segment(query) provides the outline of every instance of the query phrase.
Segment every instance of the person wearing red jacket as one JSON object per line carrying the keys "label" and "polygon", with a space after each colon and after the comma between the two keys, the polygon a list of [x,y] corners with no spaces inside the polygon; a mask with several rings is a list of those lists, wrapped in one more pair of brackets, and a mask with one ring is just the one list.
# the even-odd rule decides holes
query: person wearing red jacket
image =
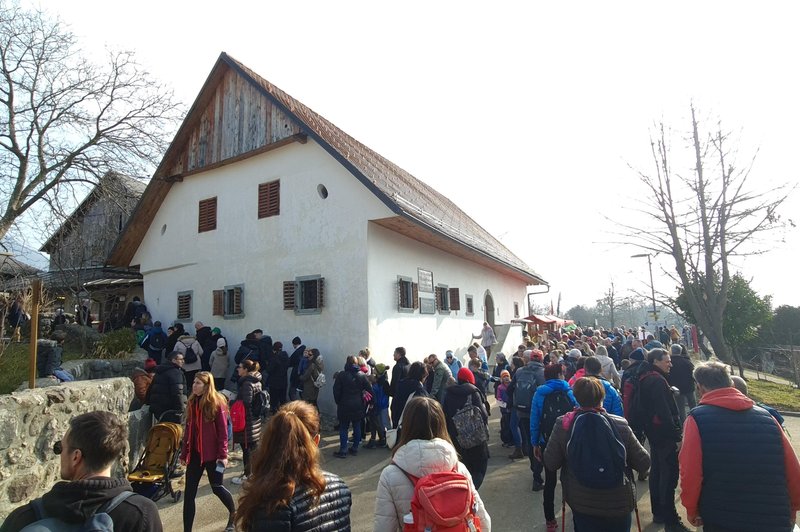
{"label": "person wearing red jacket", "polygon": [[195,499],[200,479],[205,469],[213,493],[218,497],[229,511],[229,520],[225,532],[233,532],[235,507],[232,495],[223,485],[223,474],[228,461],[227,399],[216,391],[213,377],[210,372],[202,371],[196,374],[192,386],[192,393],[189,399],[180,458],[181,464],[186,466],[186,477],[183,512],[184,532],[191,532],[195,515]]}
{"label": "person wearing red jacket", "polygon": [[708,362],[694,369],[700,405],[691,411],[685,422],[683,444],[679,454],[681,493],[681,502],[686,509],[689,522],[709,532],[728,530],[757,530],[761,532],[787,532],[793,529],[797,511],[800,507],[800,464],[783,430],[771,415],[734,387],[726,366],[718,362]]}

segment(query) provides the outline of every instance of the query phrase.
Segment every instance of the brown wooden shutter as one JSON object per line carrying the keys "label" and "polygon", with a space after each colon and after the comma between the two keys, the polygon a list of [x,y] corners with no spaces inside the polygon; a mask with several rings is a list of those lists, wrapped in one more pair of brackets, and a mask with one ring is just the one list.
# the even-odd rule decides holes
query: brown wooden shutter
{"label": "brown wooden shutter", "polygon": [[225,310],[224,305],[224,297],[225,293],[224,290],[213,290],[212,294],[213,304],[212,315],[217,316],[224,315]]}
{"label": "brown wooden shutter", "polygon": [[232,289],[233,297],[233,314],[237,315],[242,314],[243,310],[242,305],[242,287],[236,287]]}
{"label": "brown wooden shutter", "polygon": [[450,310],[456,311],[460,310],[460,297],[459,288],[449,288],[449,296]]}
{"label": "brown wooden shutter", "polygon": [[316,308],[324,308],[324,283],[325,279],[320,277],[317,281],[317,304]]}
{"label": "brown wooden shutter", "polygon": [[258,190],[258,217],[259,219],[271,216],[277,216],[280,212],[280,180],[260,184]]}
{"label": "brown wooden shutter", "polygon": [[467,297],[466,300],[466,312],[469,314],[473,314],[474,309],[473,306],[473,301],[472,297]]}
{"label": "brown wooden shutter", "polygon": [[396,283],[397,308],[399,311],[402,307],[402,300],[403,298],[402,289],[403,283],[399,279]]}
{"label": "brown wooden shutter", "polygon": [[177,317],[179,319],[191,319],[191,294],[183,294],[178,296],[177,301],[178,302]]}
{"label": "brown wooden shutter", "polygon": [[293,281],[283,281],[283,310],[296,310],[296,283]]}
{"label": "brown wooden shutter", "polygon": [[418,283],[413,283],[412,281],[412,300],[413,298],[412,307],[414,309],[418,309],[419,307],[419,298]]}
{"label": "brown wooden shutter", "polygon": [[441,304],[442,292],[442,288],[440,287],[435,287],[435,310],[437,311],[441,310]]}
{"label": "brown wooden shutter", "polygon": [[203,232],[215,230],[217,225],[217,198],[215,197],[199,201],[199,208],[198,232]]}

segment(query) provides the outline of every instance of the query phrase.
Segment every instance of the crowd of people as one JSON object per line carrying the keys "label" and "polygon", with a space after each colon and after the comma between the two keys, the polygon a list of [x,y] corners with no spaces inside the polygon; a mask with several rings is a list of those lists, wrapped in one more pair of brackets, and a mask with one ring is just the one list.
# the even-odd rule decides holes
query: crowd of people
{"label": "crowd of people", "polygon": [[[334,458],[355,458],[362,448],[390,450],[391,462],[380,474],[374,508],[374,531],[435,530],[448,526],[455,530],[492,530],[492,520],[478,492],[488,472],[491,406],[488,397],[493,396],[500,413],[500,438],[511,460],[528,459],[532,492],[540,492],[546,531],[559,531],[555,494],[559,480],[576,531],[629,531],[637,511],[636,481],[648,481],[653,520],[669,532],[688,530],[674,501],[679,481],[688,524],[713,532],[733,530],[791,531],[800,503],[800,466],[776,413],[749,400],[745,381],[732,379],[727,367],[715,361],[694,365],[680,334],[641,335],[639,330],[564,330],[524,340],[512,357],[492,352],[495,335],[487,323],[459,361],[450,350],[411,362],[404,347],[394,349],[392,367],[376,362],[368,347],[348,357],[331,377],[340,442]],[[316,398],[327,381],[320,351],[293,338],[291,355],[259,329],[248,334],[232,357],[220,332],[197,321],[193,337],[178,324],[166,331],[155,321],[141,339],[152,358],[135,376],[137,397],[159,418],[184,424],[180,459],[186,475],[183,515],[184,531],[193,529],[197,486],[205,471],[212,491],[228,512],[227,530],[350,531],[351,494],[344,480],[320,468],[321,427]],[[77,522],[98,511],[130,486],[107,478],[112,460],[122,452],[105,439],[87,443],[72,424],[57,450],[62,453],[62,482],[42,498],[46,509],[67,522]],[[107,511],[116,523],[130,523],[133,512],[141,518],[119,530],[161,530],[152,501],[133,495]],[[86,483],[101,483],[105,494],[86,507],[57,509],[56,498],[86,488]],[[230,482],[243,485],[237,502],[222,480],[234,444],[241,445],[245,472]],[[10,515],[0,532],[37,520],[33,507],[27,504]],[[92,413],[92,422],[122,438],[122,427],[105,413]]]}

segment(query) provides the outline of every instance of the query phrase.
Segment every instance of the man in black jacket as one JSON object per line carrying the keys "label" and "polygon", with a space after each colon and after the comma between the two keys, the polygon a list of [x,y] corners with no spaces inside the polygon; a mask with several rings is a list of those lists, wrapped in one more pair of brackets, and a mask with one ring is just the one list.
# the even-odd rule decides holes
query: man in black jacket
{"label": "man in black jacket", "polygon": [[195,323],[196,334],[195,336],[202,349],[201,360],[201,367],[202,371],[210,371],[210,356],[215,351],[217,346],[210,326],[207,326],[199,321]]}
{"label": "man in black jacket", "polygon": [[289,380],[289,400],[291,401],[299,399],[299,392],[302,387],[300,380],[299,367],[301,361],[302,361],[306,346],[302,344],[302,340],[297,336],[292,340],[293,352],[289,358],[289,366],[291,369]]}
{"label": "man in black jacket", "polygon": [[146,404],[150,405],[150,410],[157,420],[179,423],[186,406],[187,399],[186,394],[186,383],[183,371],[184,358],[181,353],[174,351],[168,355],[165,363],[156,367],[155,374],[146,396]]}
{"label": "man in black jacket", "polygon": [[[406,351],[404,347],[397,347],[394,352],[393,357],[396,363],[393,367],[390,385],[390,396],[395,398],[398,388],[400,382],[407,377],[410,363],[406,356]],[[391,409],[391,419],[393,428],[397,428],[402,413],[402,409],[395,406],[393,398]]]}
{"label": "man in black jacket", "polygon": [[652,511],[655,523],[664,523],[666,532],[683,532],[688,530],[681,522],[675,506],[675,492],[679,477],[678,456],[682,434],[679,414],[674,395],[666,378],[672,367],[671,357],[664,349],[656,348],[647,352],[647,362],[649,372],[643,373],[640,382],[640,403],[645,413],[645,433],[650,443],[651,455],[651,469],[649,481],[649,488]]}
{"label": "man in black jacket", "polygon": [[672,367],[667,379],[670,385],[678,388],[680,392],[676,397],[681,425],[682,426],[686,418],[687,406],[689,411],[696,406],[695,387],[695,382],[693,377],[694,365],[689,357],[685,347],[680,344],[676,343],[671,346],[671,355]]}
{"label": "man in black jacket", "polygon": [[[128,436],[127,425],[111,412],[95,411],[76,416],[69,421],[69,428],[62,439],[54,447],[54,452],[60,455],[60,475],[65,482],[59,482],[40,499],[46,517],[58,519],[73,526],[84,523],[118,496],[126,494],[124,499],[108,512],[113,522],[115,532],[162,532],[162,526],[157,507],[152,500],[132,492],[131,484],[124,478],[111,478],[111,467],[125,453]],[[33,502],[14,510],[0,527],[0,532],[17,531],[38,520]]]}

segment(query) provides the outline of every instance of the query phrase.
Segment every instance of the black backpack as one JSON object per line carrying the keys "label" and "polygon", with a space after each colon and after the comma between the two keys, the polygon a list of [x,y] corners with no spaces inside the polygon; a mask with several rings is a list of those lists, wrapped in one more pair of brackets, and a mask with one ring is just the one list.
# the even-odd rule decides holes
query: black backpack
{"label": "black backpack", "polygon": [[520,369],[515,375],[516,382],[514,388],[514,405],[518,411],[526,415],[530,414],[532,402],[538,383],[536,381],[536,372]]}
{"label": "black backpack", "polygon": [[568,468],[582,486],[593,489],[610,489],[621,486],[625,482],[626,449],[613,422],[606,414],[591,410],[579,412],[574,418],[567,444],[567,460]]}
{"label": "black backpack", "polygon": [[160,351],[164,349],[166,344],[167,339],[165,333],[157,333],[149,337],[149,349],[155,351]]}
{"label": "black backpack", "polygon": [[557,418],[573,410],[574,406],[566,390],[557,390],[547,395],[544,400],[539,427],[539,435],[543,438],[546,446],[556,422]]}
{"label": "black backpack", "polygon": [[263,417],[266,413],[270,406],[270,397],[267,391],[262,389],[256,393],[253,397],[251,405],[251,412],[254,417]]}
{"label": "black backpack", "polygon": [[194,351],[192,347],[187,345],[186,347],[186,351],[184,357],[185,362],[188,363],[193,363],[197,361],[198,359],[197,355]]}

